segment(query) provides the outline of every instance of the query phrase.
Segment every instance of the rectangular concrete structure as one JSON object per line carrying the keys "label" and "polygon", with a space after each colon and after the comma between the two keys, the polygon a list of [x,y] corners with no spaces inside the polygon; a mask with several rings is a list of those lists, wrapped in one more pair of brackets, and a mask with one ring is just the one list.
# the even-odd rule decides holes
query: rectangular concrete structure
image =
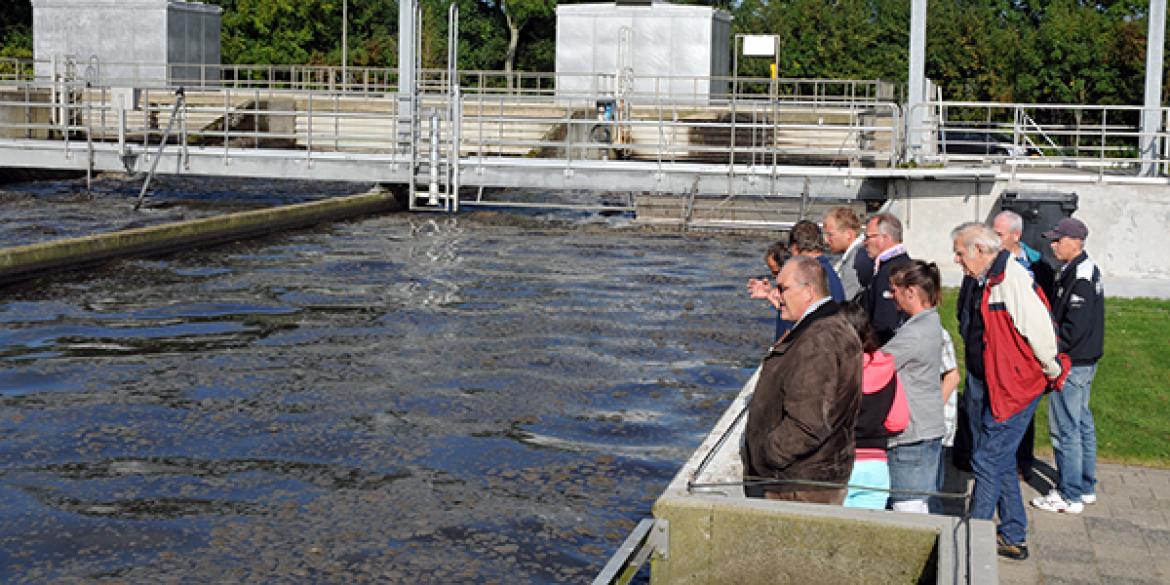
{"label": "rectangular concrete structure", "polygon": [[61,75],[86,81],[95,86],[169,86],[203,80],[218,80],[220,59],[220,18],[222,9],[216,6],[182,0],[33,0],[33,13],[35,73],[38,80],[47,81]]}
{"label": "rectangular concrete structure", "polygon": [[[584,92],[603,93],[616,91],[613,78],[624,67],[629,67],[635,76],[632,89],[636,93],[668,96],[704,103],[712,96],[726,95],[728,88],[727,79],[709,79],[729,76],[730,14],[705,6],[677,5],[662,2],[640,6],[593,3],[557,6],[556,71],[558,75],[558,93],[576,95]],[[623,29],[628,30],[628,41],[622,41]],[[560,74],[597,74],[590,76]]]}

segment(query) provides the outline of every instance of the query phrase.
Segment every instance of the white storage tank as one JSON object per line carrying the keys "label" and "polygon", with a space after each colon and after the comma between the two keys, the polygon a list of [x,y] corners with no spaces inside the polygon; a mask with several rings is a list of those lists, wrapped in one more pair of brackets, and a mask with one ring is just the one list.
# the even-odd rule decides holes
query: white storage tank
{"label": "white storage tank", "polygon": [[636,1],[557,5],[556,71],[558,96],[606,94],[615,91],[622,70],[630,70],[633,80],[633,91],[639,94],[655,94],[669,101],[707,103],[711,98],[727,94],[727,79],[711,79],[729,76],[731,15],[709,6],[684,5]]}
{"label": "white storage tank", "polygon": [[182,0],[33,0],[34,53],[37,78],[46,81],[53,78],[55,73],[105,86],[170,86],[217,82],[219,78],[221,7]]}

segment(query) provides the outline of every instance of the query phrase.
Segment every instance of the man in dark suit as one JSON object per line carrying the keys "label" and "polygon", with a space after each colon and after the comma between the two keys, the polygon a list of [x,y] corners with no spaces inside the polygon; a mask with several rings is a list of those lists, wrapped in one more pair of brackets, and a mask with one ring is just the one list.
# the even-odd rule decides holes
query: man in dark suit
{"label": "man in dark suit", "polygon": [[863,304],[870,316],[870,320],[879,343],[883,345],[891,339],[897,329],[907,316],[899,310],[894,302],[889,281],[890,273],[895,267],[910,263],[911,259],[902,242],[902,224],[896,216],[890,213],[883,212],[872,217],[866,222],[865,237],[866,251],[874,263],[874,271],[872,279],[863,296]]}

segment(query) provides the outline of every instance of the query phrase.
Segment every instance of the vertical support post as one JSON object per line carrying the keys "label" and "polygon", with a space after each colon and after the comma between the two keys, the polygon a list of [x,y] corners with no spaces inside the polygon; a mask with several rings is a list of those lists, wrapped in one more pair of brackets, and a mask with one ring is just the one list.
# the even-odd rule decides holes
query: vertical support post
{"label": "vertical support post", "polygon": [[183,170],[189,170],[189,155],[188,140],[187,121],[188,105],[184,97],[182,109],[179,113],[180,126],[181,146],[180,160],[178,161],[176,174],[178,174]]}
{"label": "vertical support post", "polygon": [[428,204],[433,207],[439,204],[438,198],[439,194],[439,171],[440,161],[439,157],[440,147],[440,118],[437,110],[432,110],[430,116],[430,144]]}
{"label": "vertical support post", "polygon": [[224,92],[222,126],[223,134],[223,162],[225,166],[229,163],[229,144],[230,140],[229,136],[231,112],[231,105],[230,90]]}
{"label": "vertical support post", "polygon": [[92,126],[92,103],[89,96],[88,87],[83,95],[85,100],[85,106],[86,112],[85,119],[85,123],[88,154],[88,158],[86,172],[86,196],[92,198],[92,178],[94,170],[95,160],[95,155],[92,135],[93,131]]}
{"label": "vertical support post", "polygon": [[51,110],[50,119],[50,123],[56,123],[56,117],[58,114],[56,106],[58,101],[58,83],[57,60],[57,55],[53,54],[51,57],[51,72],[50,81],[51,85],[50,90],[50,102],[53,106]]}
{"label": "vertical support post", "polygon": [[412,130],[414,126],[414,113],[413,102],[416,89],[415,46],[416,24],[415,20],[417,0],[399,0],[398,82],[398,144],[407,146],[412,140]]}
{"label": "vertical support post", "polygon": [[126,156],[128,152],[127,150],[126,137],[127,116],[123,98],[119,95],[118,120],[118,146],[120,156]]}
{"label": "vertical support post", "polygon": [[448,101],[449,143],[447,167],[447,193],[446,206],[448,212],[457,212],[459,203],[459,185],[461,133],[460,129],[462,121],[461,96],[458,74],[459,12],[458,3],[452,2],[449,8],[448,37]]}
{"label": "vertical support post", "polygon": [[927,7],[927,0],[912,0],[911,12],[908,85],[906,142],[907,150],[906,157],[917,161],[921,156],[925,142],[924,120],[926,111],[922,105],[925,99],[925,76],[924,69]]}
{"label": "vertical support post", "polygon": [[454,90],[452,112],[452,137],[451,175],[449,195],[450,208],[451,212],[459,212],[460,179],[461,165],[462,118],[463,112],[461,92],[457,84]]}
{"label": "vertical support post", "polygon": [[347,71],[348,61],[348,44],[347,40],[348,20],[348,0],[343,0],[342,21],[342,57],[341,72],[342,82],[341,91],[346,91],[346,87],[348,83]]}
{"label": "vertical support post", "polygon": [[1156,162],[1160,158],[1158,135],[1161,125],[1161,96],[1166,8],[1166,0],[1150,0],[1147,42],[1146,69],[1144,104],[1141,117],[1140,146],[1142,162],[1140,175],[1145,176],[1153,176],[1157,174],[1158,166]]}

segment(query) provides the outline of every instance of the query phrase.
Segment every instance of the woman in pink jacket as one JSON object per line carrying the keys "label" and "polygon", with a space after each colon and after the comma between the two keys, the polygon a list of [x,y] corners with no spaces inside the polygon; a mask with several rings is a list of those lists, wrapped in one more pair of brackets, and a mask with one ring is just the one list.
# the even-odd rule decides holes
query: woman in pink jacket
{"label": "woman in pink jacket", "polygon": [[857,303],[843,304],[841,313],[857,332],[863,347],[862,399],[855,429],[856,455],[844,507],[885,509],[890,485],[886,446],[888,438],[903,431],[909,422],[909,410],[905,394],[897,375],[894,357],[880,350],[864,308]]}

